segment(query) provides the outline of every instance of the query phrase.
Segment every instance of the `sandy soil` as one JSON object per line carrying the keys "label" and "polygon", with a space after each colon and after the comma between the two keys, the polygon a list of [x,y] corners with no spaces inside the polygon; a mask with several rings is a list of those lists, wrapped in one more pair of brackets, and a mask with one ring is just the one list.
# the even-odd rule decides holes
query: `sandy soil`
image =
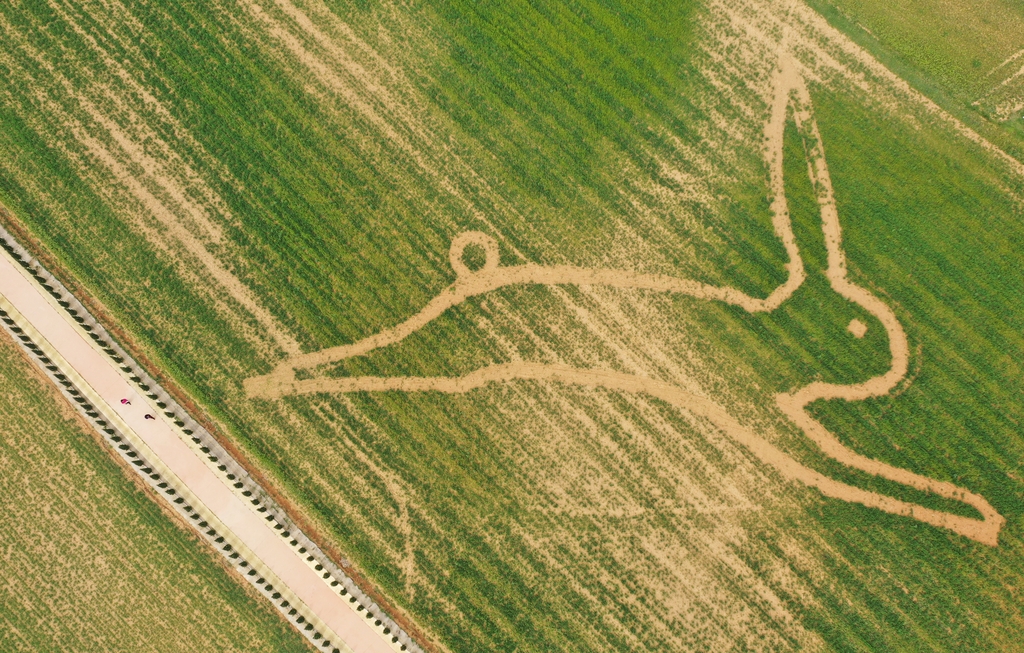
{"label": "sandy soil", "polygon": [[857,319],[852,319],[847,328],[849,332],[859,339],[864,337],[867,331],[867,326],[861,321]]}
{"label": "sandy soil", "polygon": [[[1004,520],[982,497],[949,483],[941,482],[870,459],[849,449],[804,410],[807,405],[820,399],[860,400],[889,393],[907,374],[908,346],[903,328],[890,308],[866,290],[848,280],[839,219],[820,135],[799,66],[783,48],[774,82],[774,97],[770,119],[765,128],[766,160],[769,168],[774,230],[789,254],[788,279],[765,298],[752,297],[732,288],[711,286],[687,279],[625,271],[529,264],[500,267],[497,242],[483,232],[466,232],[453,239],[449,259],[458,279],[414,316],[395,327],[351,344],[291,357],[269,375],[247,379],[244,385],[251,396],[272,398],[299,393],[383,391],[464,393],[491,383],[519,380],[545,381],[635,393],[645,393],[710,420],[727,435],[787,477],[817,488],[826,496],[854,502],[942,527],[994,547]],[[888,334],[892,363],[889,371],[859,384],[847,385],[816,383],[776,397],[778,407],[829,456],[849,466],[917,489],[969,504],[984,516],[981,521],[925,508],[830,479],[802,465],[735,420],[722,406],[677,386],[636,375],[525,362],[490,366],[461,377],[362,377],[295,380],[295,369],[308,368],[361,355],[405,339],[451,308],[470,297],[515,284],[606,286],[674,293],[737,305],[750,312],[773,311],[792,295],[806,277],[793,233],[784,191],[782,172],[782,148],[787,109],[790,105],[804,144],[810,178],[817,192],[828,256],[828,279],[835,292],[864,308],[881,322]],[[483,247],[487,260],[480,270],[471,272],[461,259],[466,246],[472,243]],[[851,333],[862,336],[866,325],[850,323]]]}

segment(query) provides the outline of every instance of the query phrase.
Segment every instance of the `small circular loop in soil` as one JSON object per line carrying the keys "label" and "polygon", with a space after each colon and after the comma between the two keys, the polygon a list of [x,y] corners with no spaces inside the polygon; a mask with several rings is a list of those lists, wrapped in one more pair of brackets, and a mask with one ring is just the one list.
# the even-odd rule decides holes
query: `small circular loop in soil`
{"label": "small circular loop in soil", "polygon": [[[466,277],[472,275],[491,271],[497,268],[499,261],[498,243],[490,236],[480,231],[466,231],[456,236],[452,241],[449,256],[451,267],[459,278]],[[465,263],[463,259],[465,248],[470,245],[476,245],[484,249],[485,259],[483,266],[477,270],[471,270]]]}

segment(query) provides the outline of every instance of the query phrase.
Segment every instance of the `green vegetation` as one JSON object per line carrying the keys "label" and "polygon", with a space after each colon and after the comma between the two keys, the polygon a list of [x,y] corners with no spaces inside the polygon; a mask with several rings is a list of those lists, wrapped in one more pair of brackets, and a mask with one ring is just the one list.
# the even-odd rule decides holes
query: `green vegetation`
{"label": "green vegetation", "polygon": [[[1024,106],[1024,77],[1017,75],[1024,65],[1024,57],[1018,56],[1024,49],[1024,6],[1011,0],[990,0],[968,3],[946,3],[935,0],[900,0],[892,2],[877,2],[870,0],[809,0],[809,4],[832,24],[931,99],[1020,158],[1024,148],[1024,122],[1021,110]],[[1000,123],[1003,129],[996,129],[992,121]]]}
{"label": "green vegetation", "polygon": [[307,651],[309,646],[264,602],[227,576],[227,571],[199,541],[171,522],[154,501],[125,475],[132,473],[119,468],[64,400],[4,336],[0,345],[0,413],[5,427],[0,444],[0,493],[3,509],[0,548],[4,553],[4,579],[0,589],[0,649],[7,651]]}
{"label": "green vegetation", "polygon": [[1018,27],[1024,23],[1024,8],[1019,3],[1006,0],[990,0],[962,4],[941,2],[937,0],[900,0],[892,2],[875,2],[868,0],[830,0],[823,4],[834,7],[900,57],[962,99],[972,101],[1001,79],[986,78],[987,74],[1024,47],[1024,36]]}
{"label": "green vegetation", "polygon": [[[308,513],[323,533],[423,627],[453,651],[799,649],[868,650],[1011,650],[1024,621],[1014,588],[1024,586],[1024,446],[1019,433],[1024,287],[1018,253],[1024,234],[1012,196],[1022,184],[933,124],[911,131],[849,89],[812,87],[853,275],[895,307],[911,338],[913,382],[888,399],[814,406],[821,420],[855,448],[871,456],[981,492],[1009,520],[998,548],[988,549],[919,523],[836,501],[784,483],[709,428],[646,398],[535,383],[491,387],[463,396],[387,393],[250,401],[240,389],[243,378],[268,371],[283,357],[274,334],[204,268],[198,250],[210,251],[307,351],[354,341],[411,316],[452,280],[447,245],[460,230],[479,229],[499,237],[503,262],[570,263],[671,273],[764,295],[784,278],[784,252],[772,234],[759,141],[767,109],[756,91],[771,65],[736,71],[703,6],[679,2],[457,3],[384,9],[299,3],[320,32],[305,30],[276,5],[191,4],[167,1],[127,9],[100,2],[71,7],[32,4],[2,9],[0,64],[9,83],[0,92],[0,198],[162,367],[199,400]],[[777,416],[771,396],[815,379],[850,383],[887,369],[882,327],[829,290],[823,276],[823,247],[798,139],[788,133],[785,180],[810,277],[794,298],[772,315],[753,315],[692,299],[589,289],[510,288],[470,301],[401,344],[321,373],[456,374],[513,358],[630,370],[696,383],[811,464],[840,478],[924,502],[928,500],[830,466]],[[870,326],[863,341],[845,332],[854,316]],[[182,224],[197,242],[175,235]]]}
{"label": "green vegetation", "polygon": [[904,541],[894,541],[891,518],[874,519],[864,511],[855,517],[830,505],[823,510],[822,525],[834,527],[843,554],[887,575],[892,588],[887,606],[876,604],[875,623],[834,605],[841,618],[830,622],[829,631],[847,630],[871,649],[888,649],[1011,650],[1022,619],[1016,610],[1006,623],[997,618],[1012,595],[1003,592],[1018,584],[1019,537],[1024,513],[1024,487],[1020,482],[1021,434],[1020,370],[1014,353],[1022,350],[1022,278],[1014,263],[1013,243],[1021,241],[1011,201],[1000,190],[1000,181],[979,161],[954,148],[936,134],[900,132],[863,109],[849,96],[820,94],[818,112],[845,231],[846,249],[858,278],[881,290],[896,309],[916,349],[913,382],[894,398],[819,406],[824,423],[864,454],[966,485],[989,498],[1009,521],[999,549],[982,551],[947,540],[932,530],[915,526],[903,527]]}

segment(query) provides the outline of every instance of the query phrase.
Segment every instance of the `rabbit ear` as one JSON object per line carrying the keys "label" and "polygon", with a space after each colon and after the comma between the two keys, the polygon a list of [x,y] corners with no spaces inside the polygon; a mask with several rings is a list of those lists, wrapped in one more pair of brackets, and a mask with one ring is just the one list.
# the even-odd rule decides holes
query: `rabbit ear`
{"label": "rabbit ear", "polygon": [[781,297],[788,297],[805,281],[804,262],[801,258],[797,240],[793,233],[793,222],[790,217],[790,208],[785,200],[785,187],[782,174],[783,167],[782,158],[785,130],[786,116],[793,100],[793,93],[802,83],[797,64],[784,48],[779,55],[778,64],[773,81],[774,93],[772,99],[771,116],[765,126],[765,161],[768,165],[768,181],[771,198],[772,225],[790,261],[785,264],[789,280],[775,292]]}
{"label": "rabbit ear", "polygon": [[808,89],[802,77],[798,76],[794,94],[794,119],[803,142],[809,177],[815,192],[821,215],[821,224],[828,257],[828,274],[830,279],[845,279],[847,274],[845,253],[842,246],[842,233],[831,180],[822,140],[813,111],[813,107]]}
{"label": "rabbit ear", "polygon": [[[821,225],[828,256],[826,275],[832,288],[840,295],[865,309],[881,322],[888,335],[892,364],[888,372],[858,384],[848,385],[813,383],[790,393],[776,395],[777,406],[828,456],[846,465],[919,490],[966,503],[979,511],[983,520],[971,519],[914,505],[818,476],[801,480],[819,488],[826,495],[860,503],[892,513],[910,516],[930,524],[947,528],[985,544],[997,545],[999,532],[1005,520],[983,497],[947,482],[941,482],[861,455],[843,445],[837,437],[805,411],[807,405],[820,399],[840,399],[856,401],[886,394],[905,377],[908,366],[908,343],[904,330],[892,309],[869,291],[849,281],[839,216],[823,143],[815,118],[809,91],[793,60],[784,52],[780,59],[779,88],[788,93],[784,104],[776,95],[776,108],[781,106],[783,111],[792,101],[796,123],[803,142],[810,180],[814,188],[821,216]],[[776,180],[774,167],[772,183],[781,186],[781,153]],[[781,117],[780,140],[786,117]]]}
{"label": "rabbit ear", "polygon": [[765,158],[769,173],[769,189],[774,232],[783,245],[788,257],[786,282],[774,290],[764,302],[766,308],[771,311],[790,297],[806,278],[803,261],[794,234],[784,187],[784,137],[788,111],[795,98],[794,92],[803,83],[796,63],[784,48],[780,52],[779,62],[773,77],[773,93],[770,117],[764,128]]}
{"label": "rabbit ear", "polygon": [[[886,329],[893,361],[891,371],[857,386],[830,386],[829,396],[857,400],[885,394],[895,386],[906,374],[908,363],[908,345],[906,335],[897,317],[887,305],[868,291],[849,280],[845,252],[843,248],[841,226],[831,178],[826,158],[824,144],[817,124],[809,91],[793,62],[791,101],[794,107],[794,119],[803,142],[809,177],[815,192],[821,218],[821,226],[828,257],[826,274],[832,288],[843,297],[860,306],[879,320]],[[792,60],[783,56],[783,60]]]}
{"label": "rabbit ear", "polygon": [[799,62],[787,50],[784,38],[773,80],[773,93],[770,119],[765,126],[765,159],[769,172],[769,183],[774,231],[786,250],[789,260],[787,264],[788,280],[765,300],[765,306],[772,310],[791,296],[806,278],[805,266],[794,233],[785,190],[784,173],[784,153],[785,131],[791,107],[794,121],[802,139],[809,177],[816,193],[822,216],[822,228],[826,243],[829,268],[845,279],[846,269],[845,256],[842,249],[838,215],[832,193],[832,186],[809,94]]}

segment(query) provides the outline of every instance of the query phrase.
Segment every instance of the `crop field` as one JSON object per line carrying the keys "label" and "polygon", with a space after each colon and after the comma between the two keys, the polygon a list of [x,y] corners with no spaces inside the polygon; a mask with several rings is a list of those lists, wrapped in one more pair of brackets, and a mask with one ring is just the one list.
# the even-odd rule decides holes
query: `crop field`
{"label": "crop field", "polygon": [[[812,5],[835,26],[857,40],[936,101],[953,110],[983,129],[991,122],[1004,128],[1004,134],[990,128],[988,133],[1019,155],[1024,144],[1024,7],[1019,3],[1000,0],[966,3],[949,3],[936,0],[902,0],[895,2],[876,2],[869,0],[812,0]],[[977,120],[974,112],[981,114],[986,120]]]}
{"label": "crop field", "polygon": [[3,518],[0,548],[3,552],[3,581],[0,587],[0,647],[5,651],[304,651],[309,648],[274,611],[229,578],[212,553],[201,549],[198,539],[185,534],[118,466],[58,393],[4,335],[0,345],[0,412],[5,426],[0,451]]}
{"label": "crop field", "polygon": [[[1024,271],[1024,165],[999,148],[1005,143],[940,108],[809,6],[744,0],[533,3],[512,1],[385,5],[307,0],[119,3],[49,0],[0,10],[0,198],[18,224],[121,328],[126,339],[195,400],[339,555],[345,557],[441,651],[1013,650],[1024,627],[1020,588],[1024,586]],[[534,378],[487,384],[467,392],[369,390],[250,396],[245,381],[271,373],[284,361],[361,341],[413,318],[458,279],[448,248],[463,231],[482,232],[504,268],[532,264],[672,276],[763,298],[787,280],[787,250],[775,232],[765,143],[780,53],[793,57],[808,88],[821,143],[809,141],[791,110],[782,133],[782,181],[807,278],[775,311],[756,312],[686,294],[592,284],[516,284],[469,296],[393,344],[297,370],[294,383],[344,382],[348,377],[461,377],[491,365],[546,364],[654,379],[726,407],[733,420],[801,464],[843,483],[946,513],[978,518],[971,507],[852,469],[825,455],[781,411],[774,398],[816,381],[852,385],[888,371],[892,363],[886,325],[834,289],[808,147],[824,148],[851,279],[889,306],[907,335],[910,368],[893,390],[863,401],[816,401],[808,411],[844,445],[865,457],[979,494],[1006,520],[995,548],[913,519],[830,497],[785,477],[706,418],[645,393]],[[965,98],[983,88],[968,65],[945,75],[926,58],[908,63],[933,87]],[[980,59],[983,73],[1024,46],[1007,41]],[[496,262],[467,245],[469,267]]]}

